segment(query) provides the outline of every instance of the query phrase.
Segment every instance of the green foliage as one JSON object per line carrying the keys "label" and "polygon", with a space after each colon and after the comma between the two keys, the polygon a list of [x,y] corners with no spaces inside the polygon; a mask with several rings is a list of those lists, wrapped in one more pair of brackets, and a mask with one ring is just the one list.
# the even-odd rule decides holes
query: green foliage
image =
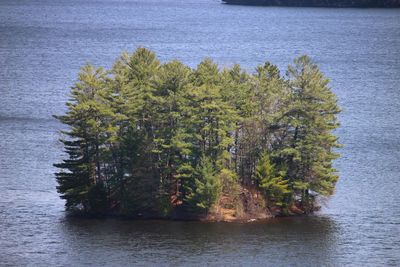
{"label": "green foliage", "polygon": [[65,200],[67,210],[80,210],[90,213],[112,213],[140,216],[168,217],[181,208],[204,214],[217,202],[221,194],[238,196],[242,187],[262,191],[271,205],[287,208],[297,199],[301,198],[303,206],[311,207],[315,198],[309,196],[310,191],[323,195],[332,195],[338,176],[332,165],[337,155],[333,150],[340,146],[332,132],[338,125],[336,116],[340,110],[335,96],[328,87],[328,81],[313,62],[306,56],[299,57],[289,68],[285,77],[276,66],[268,62],[257,67],[254,74],[249,74],[237,65],[221,70],[211,59],[204,59],[194,70],[175,60],[162,65],[154,53],[144,48],[139,48],[132,54],[124,53],[115,63],[110,71],[88,65],[82,68],[78,81],[72,89],[67,114],[56,117],[69,127],[62,139],[67,157],[63,162],[54,165],[60,169],[56,176],[58,183],[58,191]]}
{"label": "green foliage", "polygon": [[71,129],[67,132],[63,132],[71,138],[61,140],[65,147],[65,152],[69,155],[68,159],[59,164],[54,165],[63,170],[55,175],[60,186],[56,187],[66,201],[66,209],[73,210],[78,207],[88,212],[92,212],[92,207],[89,202],[89,195],[92,186],[100,184],[102,187],[105,177],[101,170],[106,153],[103,148],[112,134],[114,130],[110,122],[110,118],[112,113],[108,107],[104,104],[102,96],[106,82],[106,74],[101,68],[95,69],[90,66],[84,66],[81,71],[78,82],[72,89],[72,99],[68,104],[69,110],[67,114],[63,116],[57,117],[60,121],[68,125]]}
{"label": "green foliage", "polygon": [[285,203],[286,194],[287,195],[291,193],[291,191],[289,188],[288,180],[285,179],[285,171],[278,171],[275,165],[271,163],[270,159],[267,153],[263,153],[260,158],[256,168],[255,176],[259,184],[260,188],[264,189],[267,198],[270,203],[270,206],[283,206],[289,203]]}
{"label": "green foliage", "polygon": [[285,115],[285,119],[289,136],[287,145],[291,148],[293,155],[285,158],[290,167],[290,179],[292,187],[304,197],[308,195],[308,191],[311,190],[320,194],[327,196],[332,194],[338,177],[335,170],[332,166],[332,161],[339,156],[332,149],[340,147],[337,142],[337,138],[331,132],[339,126],[336,116],[340,111],[337,102],[336,96],[333,94],[328,86],[329,80],[321,73],[316,65],[306,56],[302,56],[295,60],[294,65],[289,66],[288,70],[289,82],[291,93],[291,100]]}
{"label": "green foliage", "polygon": [[240,189],[238,181],[238,177],[237,177],[236,173],[235,173],[228,169],[222,169],[219,174],[219,180],[220,178],[222,188],[221,188],[223,193],[228,195],[233,194],[238,194]]}
{"label": "green foliage", "polygon": [[188,205],[190,210],[203,212],[208,210],[217,200],[221,192],[221,184],[218,174],[217,176],[210,160],[204,157],[202,157],[195,169],[193,185],[190,189],[190,193],[186,197],[185,201]]}

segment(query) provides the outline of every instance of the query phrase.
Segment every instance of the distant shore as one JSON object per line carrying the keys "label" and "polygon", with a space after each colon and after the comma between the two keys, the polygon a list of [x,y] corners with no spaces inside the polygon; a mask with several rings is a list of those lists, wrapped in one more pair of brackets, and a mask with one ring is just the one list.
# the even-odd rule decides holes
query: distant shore
{"label": "distant shore", "polygon": [[240,5],[268,6],[276,6],[299,7],[319,7],[342,8],[400,8],[400,0],[343,0],[223,0],[221,1],[227,4]]}

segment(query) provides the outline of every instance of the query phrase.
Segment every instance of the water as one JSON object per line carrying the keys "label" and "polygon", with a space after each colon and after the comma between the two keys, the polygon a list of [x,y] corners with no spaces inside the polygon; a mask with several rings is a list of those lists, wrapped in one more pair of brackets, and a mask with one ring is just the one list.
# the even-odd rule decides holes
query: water
{"label": "water", "polygon": [[[0,265],[132,265],[228,265],[315,266],[368,265],[377,266],[400,265],[400,128],[400,10],[283,8],[227,6],[216,0],[145,1],[99,0],[95,1],[1,0],[0,8]],[[63,201],[58,198],[52,164],[62,157],[62,147],[58,142],[60,125],[50,115],[65,112],[64,105],[80,67],[86,62],[109,67],[122,50],[132,51],[140,45],[155,50],[162,61],[178,58],[193,67],[207,55],[224,67],[238,62],[250,70],[267,59],[284,68],[295,57],[305,53],[313,57],[327,75],[343,109],[340,119],[343,126],[337,132],[344,146],[341,159],[335,162],[341,176],[335,194],[319,214],[305,218],[291,218],[247,225],[239,224],[153,221],[89,220],[66,218],[63,209]]]}

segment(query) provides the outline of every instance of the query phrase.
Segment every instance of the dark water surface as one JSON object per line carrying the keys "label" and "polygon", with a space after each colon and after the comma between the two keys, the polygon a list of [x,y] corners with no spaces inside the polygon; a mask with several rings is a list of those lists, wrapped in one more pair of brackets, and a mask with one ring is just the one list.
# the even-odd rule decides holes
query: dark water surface
{"label": "dark water surface", "polygon": [[[0,265],[30,265],[34,266],[81,265],[203,265],[340,266],[345,265],[400,266],[400,10],[368,9],[328,9],[247,7],[222,5],[216,0],[145,1],[99,0],[95,1],[19,0],[1,0],[0,5]],[[345,146],[341,151],[343,157],[335,162],[341,176],[335,194],[318,216],[275,220],[268,223],[240,224],[150,221],[90,220],[67,218],[63,211],[63,202],[58,198],[52,164],[62,158],[62,146],[57,142],[59,125],[50,115],[65,112],[64,104],[80,67],[87,61],[109,67],[122,50],[132,51],[140,45],[156,50],[162,61],[177,58],[194,67],[204,56],[209,56],[223,66],[239,63],[250,69],[268,59],[283,68],[297,55],[310,54],[332,80],[331,84],[344,110],[340,117],[342,126],[337,133]]]}

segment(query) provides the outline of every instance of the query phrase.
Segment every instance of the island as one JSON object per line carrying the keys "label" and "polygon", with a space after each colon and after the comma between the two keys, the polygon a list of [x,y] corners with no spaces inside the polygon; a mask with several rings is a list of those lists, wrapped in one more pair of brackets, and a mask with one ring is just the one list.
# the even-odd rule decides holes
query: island
{"label": "island", "polygon": [[333,195],[338,176],[332,162],[337,158],[338,138],[332,133],[339,125],[337,115],[340,111],[336,97],[329,87],[329,81],[308,56],[300,56],[289,65],[284,76],[277,66],[269,62],[256,67],[254,73],[247,72],[238,65],[221,69],[210,59],[205,59],[195,68],[191,68],[176,60],[161,63],[153,52],[145,48],[138,48],[133,54],[123,53],[109,70],[86,64],[79,74],[76,84],[72,87],[66,114],[55,117],[64,124],[61,141],[65,150],[65,159],[54,165],[60,170],[55,174],[58,184],[57,189],[66,203],[66,209],[70,214],[97,216],[122,216],[131,218],[220,221],[251,221],[279,216],[287,216],[309,214],[319,209],[319,199]]}
{"label": "island", "polygon": [[346,8],[400,8],[400,0],[222,0],[225,4],[244,5],[272,6],[302,7],[323,7]]}

